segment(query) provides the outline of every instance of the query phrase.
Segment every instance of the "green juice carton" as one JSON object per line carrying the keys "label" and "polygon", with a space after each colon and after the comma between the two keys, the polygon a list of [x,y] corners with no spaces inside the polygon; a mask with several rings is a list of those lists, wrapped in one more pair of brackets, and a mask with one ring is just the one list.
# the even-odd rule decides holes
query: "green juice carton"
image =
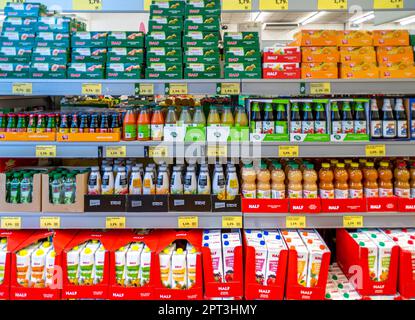
{"label": "green juice carton", "polygon": [[152,48],[147,48],[147,64],[154,63],[182,63],[183,59],[183,52],[182,48],[178,47],[171,48],[161,47],[150,47]]}
{"label": "green juice carton", "polygon": [[150,17],[157,16],[184,16],[185,10],[185,2],[183,1],[172,1],[162,0],[160,1],[153,1],[153,2],[150,6]]}
{"label": "green juice carton", "polygon": [[29,78],[29,76],[30,64],[14,63],[0,63],[0,78]]}
{"label": "green juice carton", "polygon": [[36,29],[38,18],[34,17],[6,17],[3,23],[3,26],[2,31],[5,32],[12,32],[29,33],[33,33]]}
{"label": "green juice carton", "polygon": [[144,46],[144,33],[142,32],[124,32],[114,31],[108,33],[107,42],[107,46],[110,47],[124,47],[143,48]]}
{"label": "green juice carton", "polygon": [[50,32],[67,33],[71,32],[71,27],[72,19],[68,17],[39,17],[36,26],[36,32]]}
{"label": "green juice carton", "polygon": [[146,48],[153,47],[181,47],[182,45],[182,38],[181,33],[177,33],[160,31],[152,31],[154,32],[149,32],[146,36]]}
{"label": "green juice carton", "polygon": [[106,66],[106,75],[107,79],[138,79],[142,78],[142,67],[140,64],[128,63],[108,63]]}
{"label": "green juice carton", "polygon": [[117,47],[115,48],[108,48],[107,57],[107,63],[126,63],[143,64],[144,62],[144,49],[140,48],[131,48],[121,47]]}
{"label": "green juice carton", "polygon": [[259,48],[259,37],[258,32],[226,32],[224,35],[224,46],[227,47],[235,46],[240,47],[240,46],[245,47],[252,47]]}
{"label": "green juice carton", "polygon": [[197,63],[186,63],[185,65],[184,74],[184,78],[187,79],[216,79],[220,78],[221,74],[220,70],[220,66],[219,64]]}
{"label": "green juice carton", "polygon": [[64,79],[67,77],[66,73],[67,69],[66,64],[62,64],[42,63],[32,63],[30,66],[30,77],[33,78],[59,79]]}
{"label": "green juice carton", "polygon": [[30,63],[31,59],[32,51],[31,47],[1,47],[0,50],[0,63]]}
{"label": "green juice carton", "polygon": [[186,32],[189,31],[214,31],[219,32],[220,30],[220,20],[218,16],[214,16],[208,15],[210,16],[196,15],[190,15],[192,16],[187,16],[185,21],[184,24],[184,29]]}
{"label": "green juice carton", "polygon": [[184,62],[187,63],[218,63],[220,59],[219,50],[219,48],[215,47],[210,48],[198,47],[188,47],[185,49]]}
{"label": "green juice carton", "polygon": [[69,58],[68,49],[64,48],[39,47],[37,47],[33,49],[32,58],[32,62],[40,63],[44,63],[59,64],[65,65],[69,62]]}
{"label": "green juice carton", "polygon": [[220,2],[218,1],[202,1],[196,0],[198,1],[188,1],[186,5],[185,16],[194,15],[205,15],[220,16],[221,14]]}
{"label": "green juice carton", "polygon": [[94,48],[92,47],[102,48],[107,46],[107,37],[108,33],[106,32],[74,32],[72,35],[72,47],[85,47],[90,48],[88,47]]}
{"label": "green juice carton", "polygon": [[12,46],[17,47],[15,46],[24,47],[34,47],[36,35],[33,33],[29,33],[9,32],[3,32],[1,36],[0,37],[0,46]]}
{"label": "green juice carton", "polygon": [[36,36],[35,42],[35,46],[40,47],[50,47],[69,48],[70,46],[70,37],[69,33],[65,33],[45,32],[39,32]]}
{"label": "green juice carton", "polygon": [[75,79],[103,79],[105,74],[104,72],[105,70],[104,65],[97,63],[70,63],[68,66],[68,78]]}
{"label": "green juice carton", "polygon": [[46,15],[47,11],[47,7],[45,5],[38,3],[20,3],[8,2],[5,7],[4,10],[4,15],[7,16],[31,17],[37,17]]}
{"label": "green juice carton", "polygon": [[105,48],[72,48],[72,53],[71,58],[72,62],[77,63],[96,63],[103,64],[106,62],[107,58],[107,49]]}
{"label": "green juice carton", "polygon": [[218,47],[219,37],[219,32],[212,31],[212,32],[193,31],[189,31],[184,34],[183,39],[183,43],[184,47],[206,47],[210,48],[214,47],[216,48]]}
{"label": "green juice carton", "polygon": [[181,16],[153,16],[149,21],[149,32],[157,31],[172,32],[182,32],[183,30],[183,17]]}
{"label": "green juice carton", "polygon": [[225,53],[225,63],[260,63],[262,58],[261,53],[259,47],[258,48],[250,47],[227,47]]}
{"label": "green juice carton", "polygon": [[147,65],[145,73],[146,79],[183,79],[183,65],[180,63],[152,63]]}
{"label": "green juice carton", "polygon": [[224,69],[225,75],[225,79],[261,79],[262,77],[262,72],[260,62],[258,63],[226,63]]}

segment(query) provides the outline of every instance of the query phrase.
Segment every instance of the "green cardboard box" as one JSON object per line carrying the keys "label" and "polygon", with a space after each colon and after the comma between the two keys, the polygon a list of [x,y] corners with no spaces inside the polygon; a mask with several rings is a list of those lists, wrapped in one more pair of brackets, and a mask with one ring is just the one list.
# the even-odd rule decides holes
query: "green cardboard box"
{"label": "green cardboard box", "polygon": [[140,64],[128,63],[108,63],[106,66],[106,78],[109,79],[138,79],[142,78],[142,67]]}
{"label": "green cardboard box", "polygon": [[0,37],[0,46],[4,46],[25,47],[33,47],[35,42],[36,35],[34,33],[30,33],[8,32],[3,32],[1,36]]}
{"label": "green cardboard box", "polygon": [[220,16],[221,14],[221,9],[219,8],[214,8],[198,7],[195,2],[194,4],[189,3],[186,5],[185,16],[194,15],[202,15],[206,16],[207,15],[216,16]]}
{"label": "green cardboard box", "polygon": [[213,32],[191,31],[187,31],[183,37],[183,43],[184,47],[197,47],[218,48],[219,38],[219,32]]}
{"label": "green cardboard box", "polygon": [[30,66],[30,76],[31,78],[54,79],[64,79],[67,77],[66,73],[67,69],[66,64],[62,64],[40,63],[32,63]]}
{"label": "green cardboard box", "polygon": [[108,33],[106,32],[76,32],[72,34],[72,47],[79,47],[94,48],[92,47],[102,48],[107,46],[107,37]]}
{"label": "green cardboard box", "polygon": [[185,65],[184,74],[184,78],[187,79],[218,79],[221,77],[220,66],[219,64],[215,64],[195,63],[188,63]]}
{"label": "green cardboard box", "polygon": [[68,78],[75,79],[104,79],[105,71],[104,65],[95,63],[70,63],[68,66]]}
{"label": "green cardboard box", "polygon": [[174,32],[172,33],[184,31],[183,30],[183,17],[179,16],[153,16],[149,21],[149,32],[155,31]]}
{"label": "green cardboard box", "polygon": [[225,64],[224,70],[225,74],[225,79],[261,79],[262,77],[261,63],[259,60],[259,64],[255,64],[233,63],[229,63]]}
{"label": "green cardboard box", "polygon": [[1,47],[0,50],[0,63],[18,63],[29,64],[31,60],[32,50],[30,47]]}
{"label": "green cardboard box", "polygon": [[160,31],[161,32],[155,31],[151,32],[146,35],[146,48],[153,47],[181,47],[182,45],[182,38],[181,33],[175,33]]}
{"label": "green cardboard box", "polygon": [[36,32],[54,32],[67,33],[71,32],[71,27],[72,19],[68,17],[39,17],[38,20],[36,27]]}
{"label": "green cardboard box", "polygon": [[180,63],[176,64],[166,63],[153,63],[148,65],[145,71],[145,78],[148,79],[183,79],[183,65]]}
{"label": "green cardboard box", "polygon": [[6,17],[3,23],[3,27],[2,30],[4,32],[11,32],[30,33],[34,33],[36,29],[38,18],[34,17]]}
{"label": "green cardboard box", "polygon": [[193,47],[188,47],[185,49],[184,62],[185,63],[218,63],[220,59],[219,50],[219,48],[215,48]]}
{"label": "green cardboard box", "polygon": [[69,54],[67,49],[65,48],[38,47],[37,47],[33,49],[32,58],[32,63],[45,63],[61,65],[66,65],[69,61]]}
{"label": "green cardboard box", "polygon": [[14,3],[8,2],[5,7],[4,10],[4,15],[7,16],[33,17],[37,17],[41,16],[46,15],[47,11],[47,7],[45,5],[38,3]]}
{"label": "green cardboard box", "polygon": [[152,48],[147,48],[147,64],[154,63],[182,63],[183,61],[183,52],[182,48],[178,47],[173,48],[159,47],[150,47]]}
{"label": "green cardboard box", "polygon": [[184,29],[186,32],[189,31],[214,31],[219,32],[220,30],[220,20],[218,16],[210,16],[194,15],[190,15],[192,16],[187,16],[185,21],[184,22]]}
{"label": "green cardboard box", "polygon": [[186,2],[186,6],[196,7],[199,8],[218,9],[222,8],[221,7],[221,1],[219,0],[187,0]]}
{"label": "green cardboard box", "polygon": [[140,48],[127,48],[117,47],[115,48],[108,48],[107,59],[107,63],[129,63],[140,64],[140,65],[144,63],[144,49]]}
{"label": "green cardboard box", "polygon": [[107,59],[107,49],[105,48],[72,48],[72,50],[71,61],[75,63],[88,63],[105,64]]}
{"label": "green cardboard box", "polygon": [[185,10],[185,2],[183,1],[168,1],[162,0],[164,1],[153,1],[153,2],[150,6],[150,17],[155,16],[184,16]]}
{"label": "green cardboard box", "polygon": [[142,32],[122,32],[114,31],[108,33],[107,42],[107,46],[110,47],[126,47],[143,48],[144,46],[144,33]]}
{"label": "green cardboard box", "polygon": [[225,53],[225,63],[257,63],[257,62],[261,63],[262,59],[262,57],[261,52],[259,48],[249,47],[227,47]]}
{"label": "green cardboard box", "polygon": [[64,33],[44,32],[38,32],[35,41],[35,46],[40,47],[50,47],[69,48],[70,46],[70,37],[69,33]]}
{"label": "green cardboard box", "polygon": [[258,32],[226,32],[224,35],[224,44],[225,48],[227,47],[234,46],[241,47],[239,46],[246,47],[254,47],[259,48],[259,37]]}
{"label": "green cardboard box", "polygon": [[0,63],[0,78],[29,78],[29,76],[30,64],[12,63]]}

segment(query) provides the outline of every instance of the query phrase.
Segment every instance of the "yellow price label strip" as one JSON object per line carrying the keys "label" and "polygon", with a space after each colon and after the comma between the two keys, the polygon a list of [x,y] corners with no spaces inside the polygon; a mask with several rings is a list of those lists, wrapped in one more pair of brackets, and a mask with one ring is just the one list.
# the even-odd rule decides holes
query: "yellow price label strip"
{"label": "yellow price label strip", "polygon": [[184,217],[178,217],[178,228],[183,229],[189,229],[198,228],[198,217],[196,216],[188,216]]}
{"label": "yellow price label strip", "polygon": [[240,216],[225,216],[223,217],[222,218],[222,228],[228,229],[237,228],[242,228],[243,226],[242,217]]}
{"label": "yellow price label strip", "polygon": [[404,0],[374,0],[374,9],[403,9],[404,7]]}
{"label": "yellow price label strip", "polygon": [[346,0],[318,0],[318,10],[346,10],[348,7],[348,1]]}
{"label": "yellow price label strip", "polygon": [[310,86],[310,94],[315,95],[326,95],[331,94],[331,84],[329,83],[311,83]]}
{"label": "yellow price label strip", "polygon": [[343,219],[343,227],[346,228],[360,228],[364,227],[364,220],[363,216],[344,216]]}
{"label": "yellow price label strip", "polygon": [[386,145],[367,145],[365,151],[367,157],[382,157],[386,156]]}
{"label": "yellow price label strip", "polygon": [[207,156],[216,158],[217,157],[227,157],[228,154],[227,149],[227,145],[209,145],[207,149]]}
{"label": "yellow price label strip", "polygon": [[218,86],[218,91],[217,89],[218,94],[225,95],[239,95],[241,91],[241,87],[239,83],[219,83]]}
{"label": "yellow price label strip", "polygon": [[127,156],[126,146],[110,146],[106,148],[106,157],[109,158],[123,158]]}
{"label": "yellow price label strip", "polygon": [[21,224],[21,217],[2,217],[1,220],[1,228],[4,229],[21,229],[22,225]]}
{"label": "yellow price label strip", "polygon": [[103,2],[103,0],[72,0],[72,6],[73,10],[88,11],[98,11],[102,10]]}
{"label": "yellow price label strip", "polygon": [[299,155],[299,146],[279,146],[279,157],[298,157]]}
{"label": "yellow price label strip", "polygon": [[33,91],[32,83],[13,83],[12,88],[12,93],[16,95],[30,95],[34,92]]}
{"label": "yellow price label strip", "polygon": [[37,147],[36,145],[35,156],[38,158],[53,158],[57,156],[56,146],[50,146],[42,145],[38,145]]}
{"label": "yellow price label strip", "polygon": [[188,87],[186,83],[169,83],[171,84],[166,84],[165,91],[166,94],[171,95],[187,95],[188,93]]}
{"label": "yellow price label strip", "polygon": [[139,84],[139,95],[154,95],[154,84]]}
{"label": "yellow price label strip", "polygon": [[126,217],[106,217],[106,229],[125,229],[126,227]]}
{"label": "yellow price label strip", "polygon": [[82,84],[82,95],[101,95],[102,93],[102,84],[97,83],[95,84],[86,83]]}
{"label": "yellow price label strip", "polygon": [[226,1],[222,1],[222,10],[225,11],[248,11],[252,10],[252,0],[224,0]]}
{"label": "yellow price label strip", "polygon": [[264,10],[264,11],[268,10],[271,11],[284,10],[288,10],[289,6],[289,0],[260,0],[259,7],[260,11]]}
{"label": "yellow price label strip", "polygon": [[61,224],[60,223],[60,217],[40,217],[40,228],[43,229],[59,229]]}
{"label": "yellow price label strip", "polygon": [[154,158],[161,158],[168,157],[169,153],[168,147],[166,146],[150,146],[149,149],[149,157]]}
{"label": "yellow price label strip", "polygon": [[306,217],[304,216],[287,216],[286,219],[286,228],[306,228],[307,226],[306,221]]}

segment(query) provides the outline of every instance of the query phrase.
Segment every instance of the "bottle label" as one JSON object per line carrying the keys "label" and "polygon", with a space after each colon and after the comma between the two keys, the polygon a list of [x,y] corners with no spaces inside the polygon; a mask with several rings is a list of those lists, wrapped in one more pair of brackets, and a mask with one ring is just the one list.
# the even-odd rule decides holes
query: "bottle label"
{"label": "bottle label", "polygon": [[257,193],[257,198],[260,199],[270,199],[271,197],[271,191],[269,190],[259,190],[258,188]]}
{"label": "bottle label", "polygon": [[314,121],[302,121],[302,133],[305,134],[314,134]]}
{"label": "bottle label", "polygon": [[411,195],[410,193],[411,199],[415,199],[415,188],[411,188],[410,191]]}
{"label": "bottle label", "polygon": [[397,121],[397,133],[398,137],[402,138],[406,138],[408,135],[407,121],[405,120],[399,121]]}
{"label": "bottle label", "polygon": [[359,199],[363,198],[363,189],[349,189],[349,198],[354,199]]}
{"label": "bottle label", "polygon": [[364,188],[365,197],[368,198],[380,197],[379,196],[379,190],[377,188],[375,189]]}
{"label": "bottle label", "polygon": [[336,188],[334,192],[335,196],[335,199],[348,199],[349,194],[348,190],[337,189]]}
{"label": "bottle label", "polygon": [[412,137],[415,137],[415,120],[413,120],[411,121],[412,125],[411,124],[412,131]]}
{"label": "bottle label", "polygon": [[371,123],[371,136],[374,137],[382,137],[382,122],[378,120],[372,120]]}
{"label": "bottle label", "polygon": [[254,199],[257,198],[256,191],[257,190],[249,190],[251,191],[246,190],[242,190],[242,194],[244,198],[250,199]]}
{"label": "bottle label", "polygon": [[163,138],[164,127],[163,124],[155,124],[151,125],[151,138],[154,140],[162,140]]}
{"label": "bottle label", "polygon": [[354,125],[353,121],[349,121],[345,120],[347,121],[342,121],[342,133],[345,134],[350,134],[354,133]]}
{"label": "bottle label", "polygon": [[263,121],[262,124],[262,130],[264,134],[272,134],[274,133],[275,123],[274,121]]}
{"label": "bottle label", "polygon": [[410,189],[395,188],[395,196],[399,197],[400,198],[410,198]]}
{"label": "bottle label", "polygon": [[137,137],[136,125],[132,124],[128,124],[124,126],[124,135],[126,139],[136,139]]}
{"label": "bottle label", "polygon": [[150,125],[146,124],[139,124],[138,127],[138,139],[149,139],[150,137],[150,129],[151,131]]}
{"label": "bottle label", "polygon": [[207,176],[200,176],[199,179],[198,186],[203,188],[207,186]]}
{"label": "bottle label", "polygon": [[283,121],[277,121],[275,124],[275,133],[278,134],[287,134],[288,130],[287,122]]}
{"label": "bottle label", "polygon": [[319,191],[320,197],[322,199],[334,199],[335,196],[334,191],[335,190],[330,190],[320,189],[320,193]]}
{"label": "bottle label", "polygon": [[383,197],[381,198],[388,197],[392,197],[393,195],[393,188],[385,189],[387,188],[379,188],[379,197]]}
{"label": "bottle label", "polygon": [[303,193],[302,190],[298,191],[299,190],[292,190],[288,189],[288,198],[293,199],[297,199],[302,198]]}
{"label": "bottle label", "polygon": [[394,121],[389,121],[385,120],[387,121],[383,121],[383,137],[388,138],[395,138],[396,136],[396,122]]}
{"label": "bottle label", "polygon": [[301,135],[302,131],[301,121],[291,121],[290,124],[290,132],[293,133],[298,133],[296,134],[300,133]]}
{"label": "bottle label", "polygon": [[257,134],[262,134],[262,122],[258,121],[255,121],[251,122],[251,129],[252,133]]}
{"label": "bottle label", "polygon": [[332,124],[332,133],[335,134],[341,134],[342,132],[342,126],[341,121],[333,121]]}
{"label": "bottle label", "polygon": [[315,199],[318,198],[318,191],[316,190],[305,190],[304,188],[303,193],[303,198],[311,199]]}
{"label": "bottle label", "polygon": [[273,190],[272,189],[271,194],[272,199],[285,199],[286,197],[286,191],[284,190]]}
{"label": "bottle label", "polygon": [[355,134],[366,134],[367,132],[367,122],[365,121],[356,121],[355,120],[354,125]]}
{"label": "bottle label", "polygon": [[142,186],[142,182],[141,178],[135,178],[137,179],[133,179],[132,184],[133,188],[140,188],[140,190]]}
{"label": "bottle label", "polygon": [[314,130],[316,134],[324,134],[328,131],[326,129],[327,127],[327,122],[325,121],[315,121],[315,126]]}

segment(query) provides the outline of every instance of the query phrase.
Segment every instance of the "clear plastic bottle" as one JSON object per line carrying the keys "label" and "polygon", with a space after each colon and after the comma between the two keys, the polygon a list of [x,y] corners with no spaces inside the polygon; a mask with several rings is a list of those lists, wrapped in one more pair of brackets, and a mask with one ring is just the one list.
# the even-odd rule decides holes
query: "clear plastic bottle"
{"label": "clear plastic bottle", "polygon": [[219,166],[215,168],[215,173],[213,178],[212,189],[213,194],[217,196],[219,200],[225,200],[226,198],[226,182],[222,166]]}
{"label": "clear plastic bottle", "polygon": [[233,165],[228,168],[227,180],[226,185],[226,199],[229,200],[234,200],[237,195],[239,195],[239,184],[238,177],[236,173],[236,169]]}
{"label": "clear plastic bottle", "polygon": [[223,109],[223,111],[221,115],[221,124],[222,126],[226,126],[233,127],[235,123],[233,114],[232,113],[231,106],[224,106]]}
{"label": "clear plastic bottle", "polygon": [[176,126],[178,119],[176,111],[176,108],[173,106],[169,106],[168,109],[167,116],[166,114],[165,126],[168,127],[172,127]]}
{"label": "clear plastic bottle", "polygon": [[101,174],[99,168],[100,167],[92,167],[91,169],[91,173],[89,174],[88,183],[88,194],[91,195],[100,195],[101,193],[101,183],[102,185],[101,178]]}
{"label": "clear plastic bottle", "polygon": [[63,192],[64,196],[63,201],[64,204],[73,204],[75,201],[76,186],[75,179],[75,175],[71,173],[69,174],[68,174],[63,184]]}
{"label": "clear plastic bottle", "polygon": [[193,121],[191,114],[188,107],[187,106],[183,106],[182,109],[179,119],[179,124],[185,128],[185,132],[188,126],[192,125]]}
{"label": "clear plastic bottle", "polygon": [[195,167],[189,165],[185,176],[184,187],[184,194],[191,195],[197,194],[197,180],[196,176]]}
{"label": "clear plastic bottle", "polygon": [[120,166],[119,168],[118,166],[117,174],[115,179],[114,188],[114,194],[117,195],[127,195],[128,193],[128,181],[126,172],[125,167]]}
{"label": "clear plastic bottle", "polygon": [[410,168],[410,173],[411,179],[410,183],[411,191],[411,199],[415,199],[415,162],[412,162]]}
{"label": "clear plastic bottle", "polygon": [[272,182],[271,189],[271,198],[274,199],[284,199],[286,198],[286,194],[285,179],[286,177],[284,172],[280,163],[275,163],[275,161],[272,165],[271,178]]}
{"label": "clear plastic bottle", "polygon": [[251,198],[249,199],[257,198],[256,189],[256,174],[252,164],[245,164],[242,169],[241,171],[242,181],[242,194],[244,198]]}
{"label": "clear plastic bottle", "polygon": [[302,184],[303,176],[298,164],[294,163],[289,166],[289,167],[287,175],[288,183],[288,198],[292,199],[295,198],[302,198],[303,194],[303,188]]}
{"label": "clear plastic bottle", "polygon": [[63,192],[62,189],[63,189],[61,177],[62,177],[61,174],[55,174],[53,177],[53,179],[51,185],[52,199],[52,203],[56,205],[57,204],[62,204],[63,202],[62,196]]}
{"label": "clear plastic bottle", "polygon": [[271,175],[265,163],[261,163],[260,167],[259,168],[259,172],[257,172],[257,198],[260,199],[270,199],[271,197],[271,186],[270,182],[271,178]]}
{"label": "clear plastic bottle", "polygon": [[193,126],[196,127],[200,127],[204,128],[206,125],[206,117],[202,107],[201,106],[197,106],[196,105],[195,110],[193,117]]}
{"label": "clear plastic bottle", "polygon": [[151,166],[147,166],[145,172],[143,182],[143,195],[152,195],[156,194],[156,187],[154,181],[154,174],[153,169]]}
{"label": "clear plastic bottle", "polygon": [[318,198],[318,187],[317,183],[318,177],[317,173],[314,168],[314,165],[310,163],[306,163],[305,168],[303,172],[303,198],[314,198],[312,199]]}
{"label": "clear plastic bottle", "polygon": [[392,197],[394,194],[393,178],[393,174],[388,162],[384,161],[382,161],[378,169],[379,183],[379,197]]}
{"label": "clear plastic bottle", "polygon": [[142,192],[143,183],[142,178],[139,167],[136,166],[132,168],[132,172],[130,177],[129,190],[129,194],[134,195],[141,195],[143,191]]}
{"label": "clear plastic bottle", "polygon": [[31,174],[29,173],[24,173],[23,176],[23,178],[20,183],[20,203],[31,203],[32,201],[32,189]]}
{"label": "clear plastic bottle", "polygon": [[163,165],[159,167],[159,170],[157,178],[156,190],[156,194],[160,195],[164,195],[169,194],[169,178],[167,170],[167,166]]}
{"label": "clear plastic bottle", "polygon": [[101,186],[102,191],[102,195],[113,195],[114,193],[114,176],[112,167],[108,166],[106,167],[105,167],[103,176],[102,177],[102,188]]}
{"label": "clear plastic bottle", "polygon": [[183,185],[182,172],[182,168],[179,166],[174,166],[173,168],[173,172],[171,176],[170,185],[170,193],[173,195],[182,195],[183,193]]}
{"label": "clear plastic bottle", "polygon": [[202,165],[200,169],[200,173],[199,173],[197,189],[199,195],[207,195],[211,194],[211,183],[208,166],[206,165]]}

